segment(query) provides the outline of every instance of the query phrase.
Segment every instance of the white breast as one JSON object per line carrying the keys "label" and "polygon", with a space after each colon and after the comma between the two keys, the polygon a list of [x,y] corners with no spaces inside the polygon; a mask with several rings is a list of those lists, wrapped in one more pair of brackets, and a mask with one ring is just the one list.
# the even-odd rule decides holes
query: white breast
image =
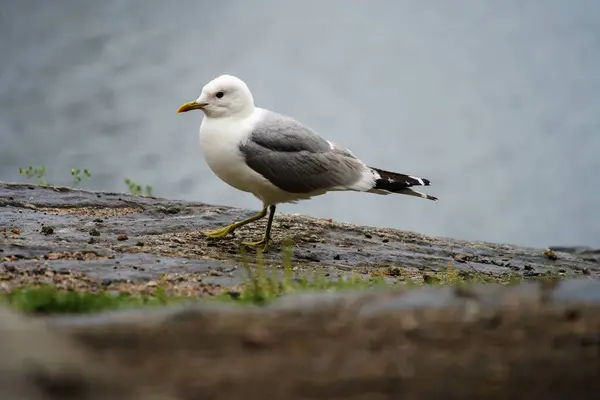
{"label": "white breast", "polygon": [[246,139],[251,132],[258,113],[244,119],[222,118],[204,118],[200,128],[199,137],[202,152],[209,167],[219,178],[231,186],[239,190],[252,193],[267,205],[289,200],[289,195],[277,188],[262,176],[247,166],[239,149],[240,142]]}
{"label": "white breast", "polygon": [[200,143],[202,152],[209,167],[218,177],[230,185],[240,190],[247,191],[251,191],[248,183],[249,175],[242,156],[239,150],[239,142],[247,133],[234,123],[226,124],[222,123],[224,119],[214,119],[204,118],[200,130]]}

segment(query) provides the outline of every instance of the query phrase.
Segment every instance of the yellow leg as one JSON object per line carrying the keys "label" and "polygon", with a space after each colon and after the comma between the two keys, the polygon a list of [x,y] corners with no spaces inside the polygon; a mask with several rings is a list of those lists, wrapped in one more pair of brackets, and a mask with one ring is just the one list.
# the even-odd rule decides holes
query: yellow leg
{"label": "yellow leg", "polygon": [[231,224],[222,228],[212,231],[204,232],[204,235],[213,238],[220,238],[224,237],[238,228],[245,225],[258,220],[266,216],[267,212],[267,206],[260,211],[260,212],[253,216],[245,220]]}
{"label": "yellow leg", "polygon": [[[262,246],[262,252],[265,253],[268,251],[269,243],[271,240],[270,233],[275,212],[277,206],[273,205],[269,205],[269,216],[265,233],[263,237],[264,238],[257,242],[242,242],[244,245],[256,248]],[[264,210],[266,214],[266,207]]]}

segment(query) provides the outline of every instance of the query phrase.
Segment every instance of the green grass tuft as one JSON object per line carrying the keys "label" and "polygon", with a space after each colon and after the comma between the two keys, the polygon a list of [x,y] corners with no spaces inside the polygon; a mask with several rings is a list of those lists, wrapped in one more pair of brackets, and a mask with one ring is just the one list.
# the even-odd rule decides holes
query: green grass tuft
{"label": "green grass tuft", "polygon": [[91,293],[66,290],[61,290],[49,285],[44,285],[39,287],[31,288],[23,287],[4,294],[0,298],[14,309],[28,313],[41,314],[82,314],[131,307],[154,306],[160,306],[183,300],[186,298],[165,295],[164,291],[158,291],[153,295],[133,295],[122,293],[114,293],[106,291]]}
{"label": "green grass tuft", "polygon": [[327,276],[320,270],[316,270],[309,274],[295,272],[291,262],[292,256],[292,246],[284,244],[282,254],[282,264],[280,268],[271,268],[269,273],[263,261],[262,253],[257,253],[257,259],[255,269],[251,268],[245,251],[242,247],[242,254],[243,264],[247,275],[239,291],[232,291],[221,294],[218,298],[246,304],[263,305],[281,296],[294,293],[314,291],[362,290],[387,285],[383,277],[373,277],[366,279],[356,273],[346,277],[341,275]]}
{"label": "green grass tuft", "polygon": [[137,196],[141,196],[143,195],[148,196],[152,196],[152,186],[148,185],[144,186],[143,188],[141,184],[135,182],[129,178],[124,178],[124,182],[128,187],[130,194]]}
{"label": "green grass tuft", "polygon": [[46,166],[44,165],[37,167],[30,165],[29,164],[28,168],[19,168],[18,170],[20,174],[25,175],[29,179],[36,179],[39,184],[44,186],[48,184],[45,178]]}
{"label": "green grass tuft", "polygon": [[86,169],[80,170],[82,169],[71,169],[71,175],[73,178],[72,186],[75,187],[80,184],[83,180],[91,178],[91,173]]}

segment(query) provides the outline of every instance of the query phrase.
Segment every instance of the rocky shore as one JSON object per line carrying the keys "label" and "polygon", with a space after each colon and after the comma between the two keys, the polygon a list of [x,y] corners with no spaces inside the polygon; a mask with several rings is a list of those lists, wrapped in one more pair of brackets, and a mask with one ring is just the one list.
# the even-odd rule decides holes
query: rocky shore
{"label": "rocky shore", "polygon": [[[76,398],[81,399],[230,399],[327,399],[524,398],[534,396],[545,399],[594,398],[600,388],[600,281],[600,251],[584,248],[530,249],[507,245],[428,237],[411,232],[365,227],[280,213],[275,220],[273,250],[264,256],[265,265],[276,270],[282,263],[282,242],[293,242],[292,264],[297,275],[319,271],[332,276],[357,273],[365,277],[378,276],[397,284],[384,289],[338,293],[310,293],[288,296],[264,307],[209,303],[75,316],[23,316],[0,307],[0,386],[7,389],[1,398],[42,399]],[[7,292],[27,284],[48,283],[60,288],[93,291],[106,288],[126,292],[152,292],[160,281],[172,293],[208,297],[239,286],[245,273],[239,242],[260,237],[265,222],[241,229],[235,237],[220,242],[203,237],[201,231],[249,216],[253,211],[189,202],[23,184],[0,183],[0,291]],[[459,288],[432,286],[408,290],[401,282],[433,279],[450,266],[465,278],[477,277],[486,282],[502,282],[516,277],[525,282],[517,285],[485,284]],[[250,265],[256,259],[248,252]]]}

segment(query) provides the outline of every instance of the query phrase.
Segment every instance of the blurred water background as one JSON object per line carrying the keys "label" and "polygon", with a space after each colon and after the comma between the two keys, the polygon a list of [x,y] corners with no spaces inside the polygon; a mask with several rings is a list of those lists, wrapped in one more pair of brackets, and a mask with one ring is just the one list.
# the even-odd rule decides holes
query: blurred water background
{"label": "blurred water background", "polygon": [[336,193],[279,209],[365,225],[413,230],[426,234],[536,246],[559,245],[600,245],[600,1],[510,0],[498,1],[458,0],[320,1],[240,0],[218,1],[182,0],[52,0],[3,0],[0,9],[0,180],[22,181],[17,168],[46,164],[46,179],[53,184],[71,184],[70,168],[88,168],[94,176],[82,186],[97,190],[126,191],[124,177],[153,187],[155,195],[258,209],[258,201],[225,185],[212,174],[201,157],[197,135],[202,113],[174,114],[180,104],[196,98],[207,81],[222,73],[236,74],[248,83],[258,105],[295,117],[327,137],[348,147],[370,165],[431,178],[433,185],[426,191],[441,198],[437,203],[410,197]]}

